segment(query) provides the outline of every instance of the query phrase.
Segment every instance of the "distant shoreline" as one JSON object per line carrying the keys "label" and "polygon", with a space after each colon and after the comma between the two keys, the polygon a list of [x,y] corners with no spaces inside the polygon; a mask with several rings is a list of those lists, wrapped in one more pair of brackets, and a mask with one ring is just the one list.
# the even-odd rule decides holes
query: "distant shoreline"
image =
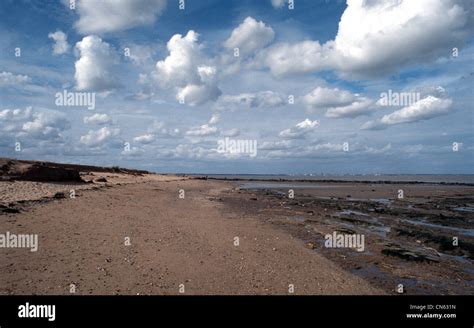
{"label": "distant shoreline", "polygon": [[98,166],[82,164],[48,162],[49,161],[21,160],[10,158],[4,158],[0,157],[0,178],[4,179],[10,174],[5,171],[12,165],[33,165],[51,168],[58,168],[68,170],[73,170],[79,172],[106,172],[136,174],[152,174],[169,176],[188,177],[205,180],[258,182],[259,181],[271,182],[324,183],[348,183],[371,184],[415,184],[438,185],[469,186],[474,186],[474,174],[399,174],[335,175],[304,175],[274,174],[213,174],[191,173],[169,173],[149,171],[138,169],[125,168],[117,166]]}
{"label": "distant shoreline", "polygon": [[474,186],[474,183],[452,182],[445,182],[441,181],[437,182],[433,181],[433,182],[413,180],[404,181],[398,180],[359,180],[325,179],[302,179],[272,178],[268,179],[254,178],[237,178],[239,177],[232,178],[228,176],[218,177],[215,175],[205,176],[207,175],[197,175],[185,174],[182,176],[188,176],[196,179],[205,180],[231,181],[254,182],[264,181],[265,182],[288,182],[292,183],[296,182],[303,183],[343,183],[374,184],[414,184],[437,185],[469,186]]}

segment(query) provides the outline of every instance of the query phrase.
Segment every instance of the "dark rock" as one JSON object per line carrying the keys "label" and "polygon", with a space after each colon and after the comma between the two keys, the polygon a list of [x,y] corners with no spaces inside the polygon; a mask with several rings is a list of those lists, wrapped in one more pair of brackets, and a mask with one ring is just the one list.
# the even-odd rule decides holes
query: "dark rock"
{"label": "dark rock", "polygon": [[450,237],[434,233],[435,232],[426,231],[405,227],[395,228],[394,231],[398,236],[412,237],[417,239],[424,240],[424,243],[432,245],[438,249],[439,251],[454,255],[458,255],[460,256],[467,255],[470,259],[474,258],[474,243],[461,239],[458,246],[454,246],[452,237]]}
{"label": "dark rock", "polygon": [[348,228],[340,227],[341,228],[337,228],[336,231],[342,234],[353,234],[357,233],[353,230]]}
{"label": "dark rock", "polygon": [[107,182],[107,179],[105,177],[101,177],[97,179],[96,178],[95,182]]}
{"label": "dark rock", "polygon": [[16,214],[21,212],[19,210],[15,208],[2,205],[0,205],[0,213]]}
{"label": "dark rock", "polygon": [[388,256],[394,256],[408,261],[423,262],[439,262],[439,259],[432,255],[413,249],[409,249],[398,246],[399,245],[388,244],[387,247],[382,249],[382,254]]}
{"label": "dark rock", "polygon": [[64,192],[58,192],[52,197],[56,199],[61,199],[65,198],[65,196]]}

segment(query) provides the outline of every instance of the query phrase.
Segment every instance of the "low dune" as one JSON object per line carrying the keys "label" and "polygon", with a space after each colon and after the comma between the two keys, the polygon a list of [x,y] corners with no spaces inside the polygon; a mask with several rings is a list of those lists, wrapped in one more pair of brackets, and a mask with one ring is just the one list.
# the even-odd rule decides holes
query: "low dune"
{"label": "low dune", "polygon": [[134,170],[116,167],[103,167],[82,165],[20,160],[0,158],[0,203],[3,207],[0,211],[8,212],[17,207],[22,203],[34,201],[43,201],[48,199],[69,197],[80,191],[146,181],[163,179],[163,175],[158,175],[142,170]]}

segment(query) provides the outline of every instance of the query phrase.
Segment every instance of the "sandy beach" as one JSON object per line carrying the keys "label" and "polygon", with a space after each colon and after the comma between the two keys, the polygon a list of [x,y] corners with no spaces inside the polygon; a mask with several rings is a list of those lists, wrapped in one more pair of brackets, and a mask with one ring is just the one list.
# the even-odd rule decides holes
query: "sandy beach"
{"label": "sandy beach", "polygon": [[[157,295],[272,295],[279,294],[340,295],[397,294],[397,286],[402,283],[406,294],[473,294],[472,255],[472,212],[452,209],[471,206],[473,186],[404,185],[345,183],[271,185],[267,182],[223,181],[166,175],[81,171],[82,183],[18,181],[0,180],[1,198],[0,233],[34,234],[38,235],[38,250],[34,252],[23,248],[0,248],[2,259],[0,266],[0,294]],[[326,248],[324,236],[333,232],[365,234],[365,248],[363,252],[352,249]],[[453,234],[461,239],[459,247],[447,247]],[[405,191],[405,200],[396,199],[399,188]],[[450,220],[439,223],[442,212]],[[294,198],[287,197],[289,187],[293,188]],[[417,219],[422,213],[425,220]],[[73,189],[75,198],[69,197]]]}
{"label": "sandy beach", "polygon": [[[19,209],[20,213],[3,213],[0,222],[0,232],[39,234],[39,251],[8,248],[2,249],[0,294],[70,294],[72,285],[75,294],[156,294],[160,295],[183,294],[288,294],[290,290],[296,294],[382,294],[382,290],[347,272],[322,256],[305,247],[301,241],[258,220],[246,218],[230,212],[214,199],[224,192],[232,192],[234,188],[231,183],[204,181],[178,177],[150,175],[135,181],[136,176],[122,177],[120,184],[108,183],[82,189],[77,188],[76,198],[46,199],[37,190],[33,193],[40,200],[24,202],[10,201],[10,208]],[[15,200],[13,187],[19,190],[23,198],[27,182],[0,182],[4,190],[9,190],[9,200]],[[43,188],[50,194],[62,191],[67,194],[72,185],[52,184],[56,187]],[[185,191],[184,198],[180,198],[180,189]]]}

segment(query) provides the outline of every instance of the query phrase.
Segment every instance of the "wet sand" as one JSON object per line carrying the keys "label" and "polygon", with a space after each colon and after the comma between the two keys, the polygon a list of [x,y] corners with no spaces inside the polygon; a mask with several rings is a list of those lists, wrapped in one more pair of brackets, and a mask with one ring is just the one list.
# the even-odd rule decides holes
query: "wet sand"
{"label": "wet sand", "polygon": [[[352,183],[330,183],[256,182],[238,182],[240,190],[228,197],[222,197],[222,201],[233,210],[238,210],[242,203],[246,203],[244,212],[246,216],[257,217],[271,225],[278,227],[303,241],[310,247],[350,272],[362,277],[373,285],[393,294],[401,283],[406,294],[474,294],[474,186],[428,184]],[[353,249],[325,247],[325,236],[335,232],[343,234],[364,234],[366,247],[362,253]],[[289,198],[289,189],[294,190],[294,199]],[[404,197],[399,199],[400,189]]]}

